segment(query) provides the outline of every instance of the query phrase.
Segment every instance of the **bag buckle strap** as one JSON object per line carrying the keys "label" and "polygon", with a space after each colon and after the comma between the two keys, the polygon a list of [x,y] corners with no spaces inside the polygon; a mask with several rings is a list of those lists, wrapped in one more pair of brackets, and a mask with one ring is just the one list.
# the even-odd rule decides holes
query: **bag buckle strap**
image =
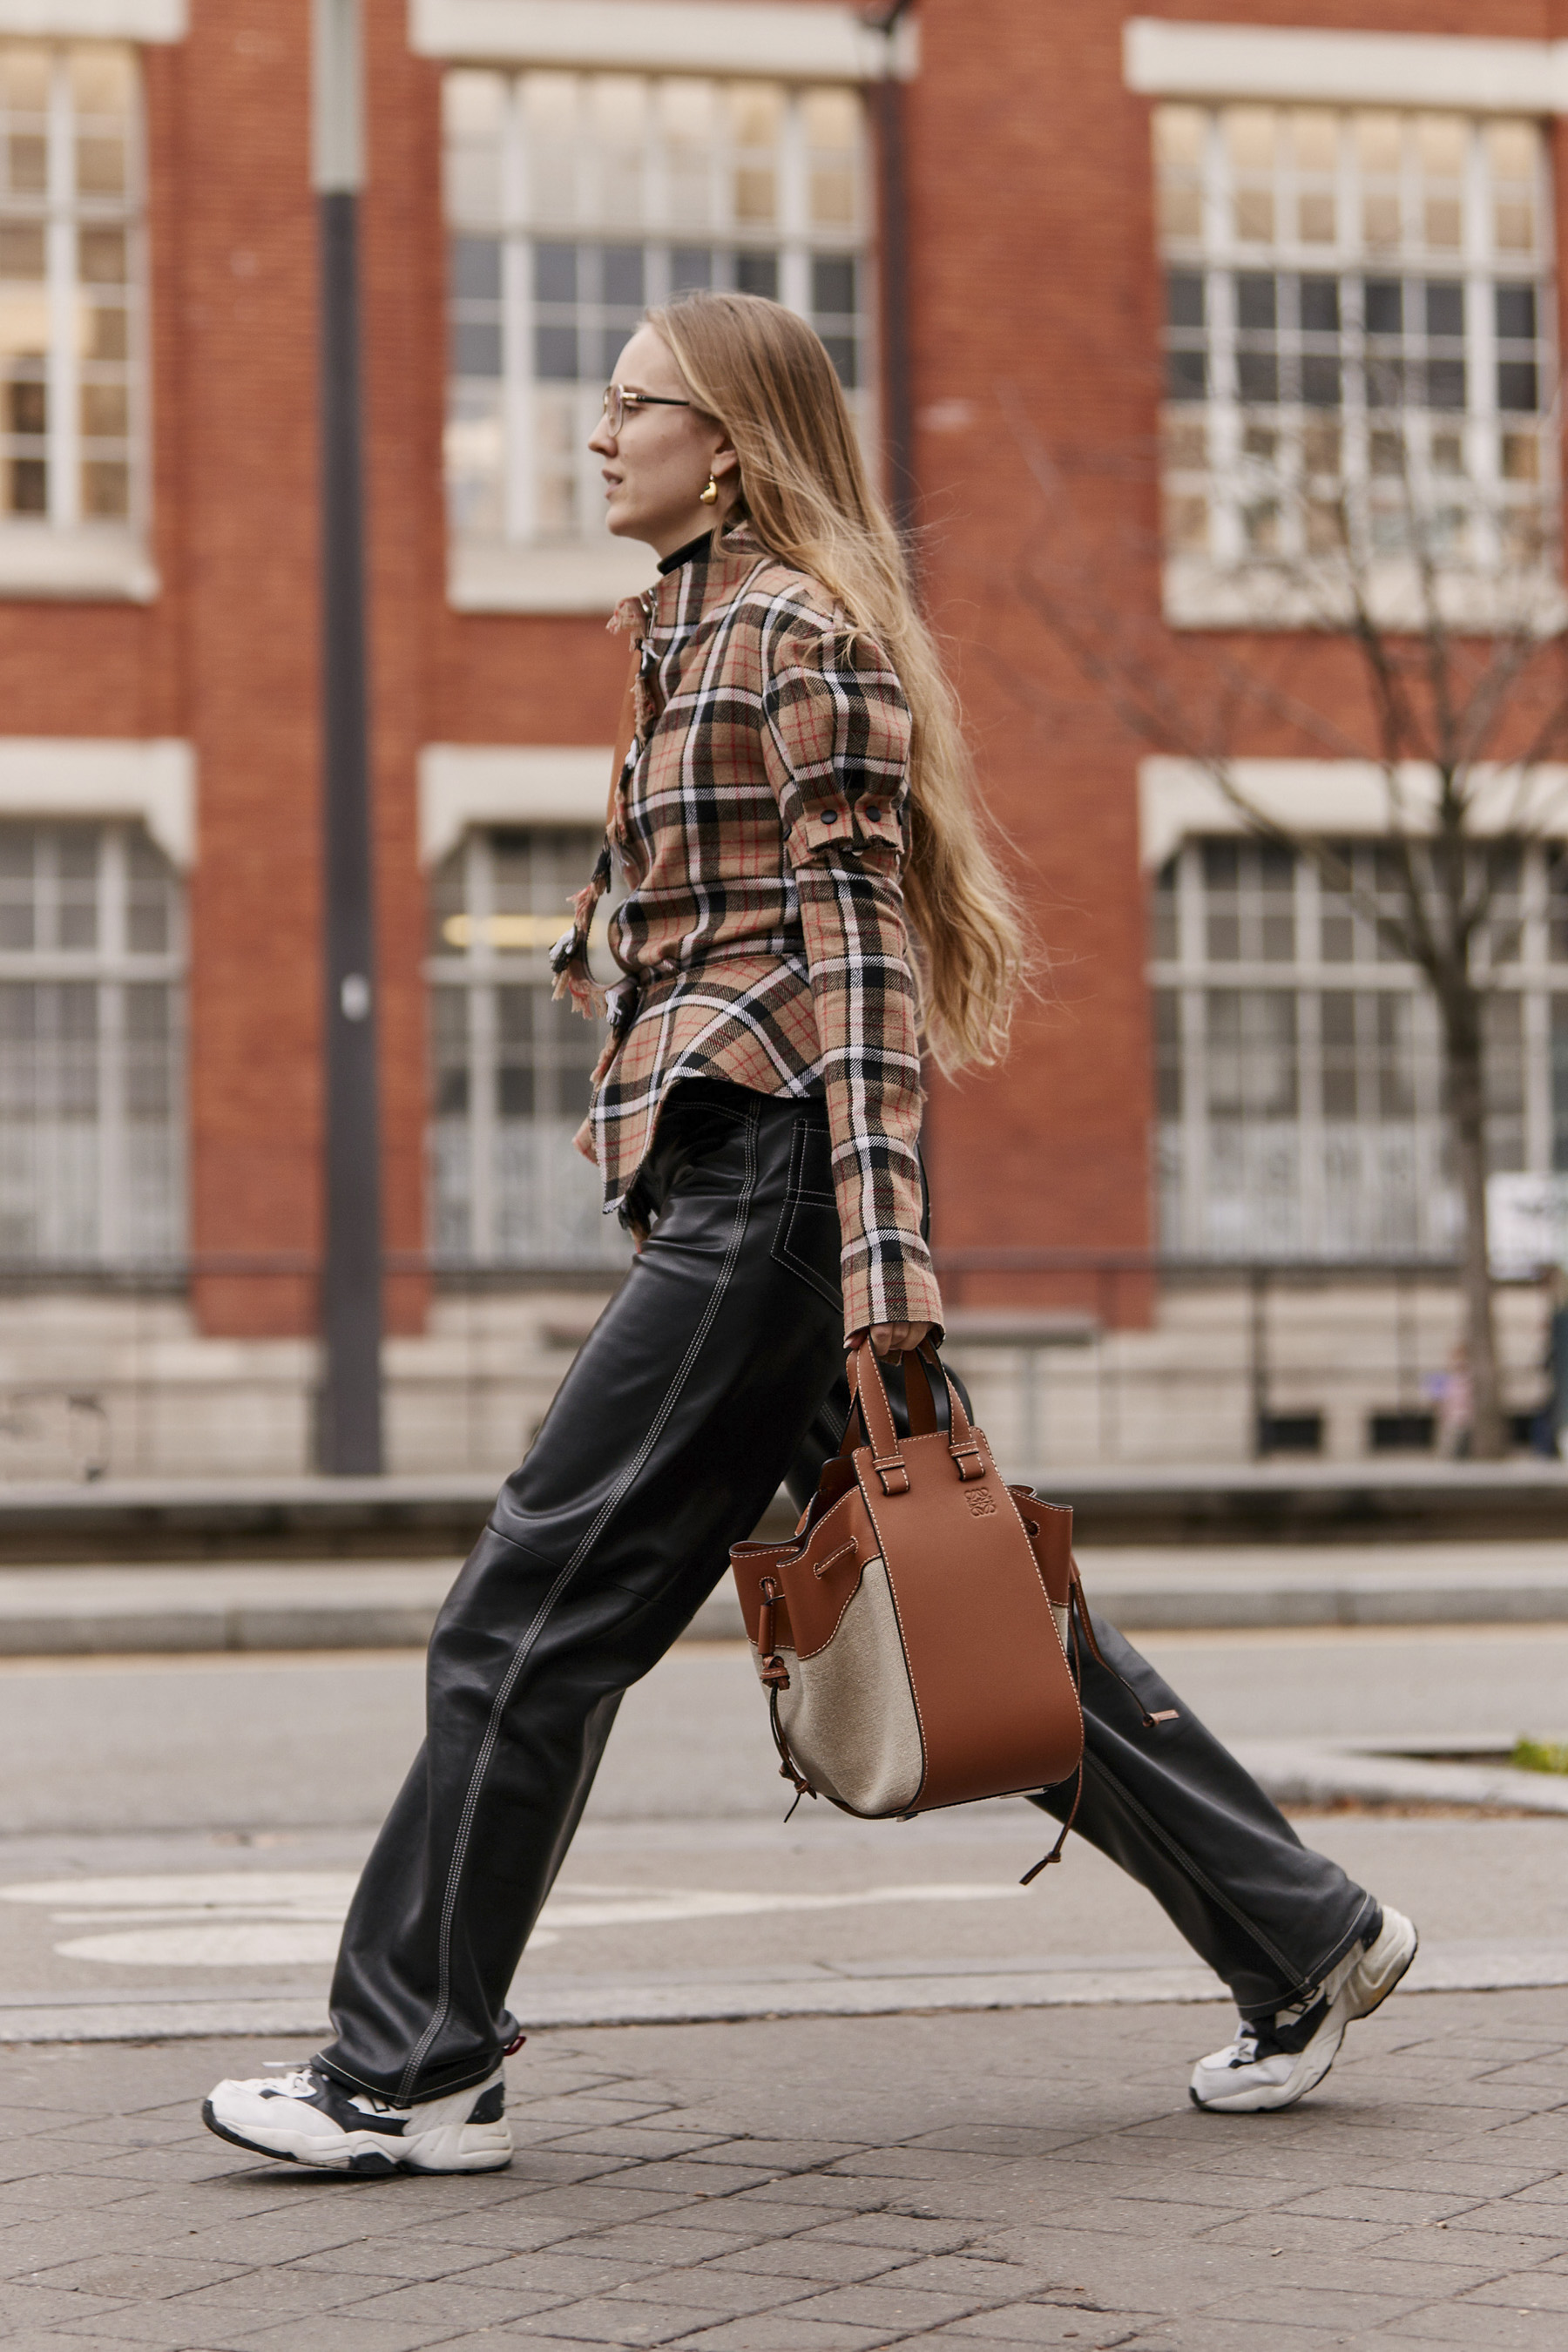
{"label": "bag buckle strap", "polygon": [[886,1457],[874,1457],[872,1465],[877,1474],[884,1495],[889,1496],[908,1493],[910,1486],[909,1473],[900,1454],[896,1452]]}
{"label": "bag buckle strap", "polygon": [[950,1450],[962,1481],[966,1482],[983,1478],[985,1474],[985,1465],[977,1442],[972,1433],[967,1439],[951,1444]]}

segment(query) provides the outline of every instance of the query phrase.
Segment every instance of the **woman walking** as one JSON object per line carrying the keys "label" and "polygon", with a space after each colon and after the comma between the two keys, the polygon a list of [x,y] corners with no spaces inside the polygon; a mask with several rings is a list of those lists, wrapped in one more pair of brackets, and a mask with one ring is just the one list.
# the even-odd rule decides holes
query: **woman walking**
{"label": "woman walking", "polygon": [[[630,887],[610,931],[621,976],[582,1141],[640,1247],[631,1274],[585,1343],[442,1611],[429,1649],[426,1738],[365,1867],[345,1927],[332,1989],[333,2041],[308,2068],[217,2086],[203,2111],[214,2131],[260,2153],[345,2170],[478,2171],[509,2161],[502,2061],[519,2036],[506,2000],[520,1957],[575,1831],[622,1695],[678,1638],[784,1477],[804,1499],[845,1425],[847,1336],[895,1358],[941,1327],[919,1151],[921,1027],[944,1066],[996,1059],[1022,979],[1016,907],[978,833],[952,698],[910,596],[900,548],[868,484],[836,373],[816,335],[791,312],[753,296],[697,295],[651,313],[624,351],[592,446],[602,458],[610,530],[656,551],[658,582],[616,616],[634,642],[625,754],[613,786],[605,849],[556,958],[563,986],[591,1008],[586,939],[615,853]],[[1201,2105],[1288,2106],[1326,2074],[1346,2026],[1391,1991],[1415,1951],[1415,1930],[1301,1843],[1251,1780],[1188,1713],[1151,1742],[1130,1693],[1090,1660],[1083,1679],[1088,1755],[1078,1828],[1145,1885],[1237,1996],[1241,2031],[1192,2078]],[[1100,1646],[1152,1712],[1178,1704],[1151,1667],[1098,1620]],[[1068,1790],[1037,1800],[1061,1816]]]}

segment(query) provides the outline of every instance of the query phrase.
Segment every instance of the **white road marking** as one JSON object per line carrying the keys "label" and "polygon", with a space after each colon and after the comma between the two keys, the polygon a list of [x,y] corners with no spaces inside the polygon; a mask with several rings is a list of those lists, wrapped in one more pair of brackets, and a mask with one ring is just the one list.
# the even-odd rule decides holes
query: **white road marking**
{"label": "white road marking", "polygon": [[[247,1967],[331,1964],[356,1881],[354,1874],[256,1872],[26,1882],[0,1888],[0,1900],[50,1908],[53,1925],[109,1927],[55,1945],[56,1952],[69,1958],[136,1967]],[[648,1894],[632,1887],[580,1884],[551,1899],[531,1940],[531,1949],[555,1943],[563,1931],[873,1906],[1013,1899],[1026,1892],[1016,1883],[939,1883],[864,1888],[851,1893],[805,1894],[689,1889]]]}

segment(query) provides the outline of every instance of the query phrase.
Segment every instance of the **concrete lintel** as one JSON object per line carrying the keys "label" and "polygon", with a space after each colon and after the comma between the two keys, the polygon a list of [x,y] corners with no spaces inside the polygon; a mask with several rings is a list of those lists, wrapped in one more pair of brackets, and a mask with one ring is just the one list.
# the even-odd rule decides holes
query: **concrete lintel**
{"label": "concrete lintel", "polygon": [[1281,102],[1448,108],[1473,113],[1563,111],[1568,105],[1568,42],[1196,23],[1133,17],[1123,27],[1124,78],[1129,88],[1144,95],[1200,99],[1276,100]]}
{"label": "concrete lintel", "polygon": [[110,39],[164,43],[184,40],[188,29],[188,0],[0,0],[0,35]]}
{"label": "concrete lintel", "polygon": [[419,858],[426,868],[437,865],[456,847],[468,829],[477,824],[603,826],[613,746],[435,745],[424,746],[418,759]]}
{"label": "concrete lintel", "polygon": [[138,818],[177,869],[188,870],[195,862],[196,844],[196,760],[193,745],[174,739],[149,740],[0,737],[0,816]]}
{"label": "concrete lintel", "polygon": [[[1394,772],[1392,792],[1384,771],[1373,761],[1240,758],[1226,763],[1237,790],[1260,814],[1293,833],[1331,837],[1384,838],[1400,827],[1410,833],[1429,832],[1436,796],[1436,771],[1421,762],[1402,762]],[[1244,835],[1253,829],[1207,767],[1197,760],[1160,755],[1144,758],[1139,765],[1141,860],[1146,870],[1158,870],[1187,837],[1208,834]],[[1473,833],[1494,837],[1524,829],[1568,833],[1568,764],[1542,763],[1528,772],[1505,763],[1489,762],[1473,771]]]}
{"label": "concrete lintel", "polygon": [[410,43],[416,52],[446,59],[593,67],[622,71],[784,76],[795,80],[873,80],[889,69],[907,79],[918,69],[918,30],[906,16],[891,42],[868,25],[858,9],[809,0],[781,5],[773,0],[410,0]]}

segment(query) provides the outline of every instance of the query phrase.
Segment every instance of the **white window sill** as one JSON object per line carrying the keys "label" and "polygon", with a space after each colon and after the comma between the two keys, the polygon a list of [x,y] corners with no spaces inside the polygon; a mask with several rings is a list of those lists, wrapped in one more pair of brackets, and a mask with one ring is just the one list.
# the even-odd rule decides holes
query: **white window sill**
{"label": "white window sill", "polygon": [[146,604],[155,599],[161,583],[137,533],[106,527],[64,528],[11,521],[0,525],[0,599],[50,599],[111,600]]}
{"label": "white window sill", "polygon": [[606,539],[603,541],[555,547],[452,543],[448,560],[448,601],[454,609],[465,612],[577,613],[608,615],[624,597],[638,593],[657,578],[657,556],[642,543]]}
{"label": "white window sill", "polygon": [[[1179,558],[1166,562],[1162,578],[1164,621],[1174,630],[1344,630],[1353,618],[1353,596],[1342,567],[1334,564],[1249,565],[1223,571],[1203,559]],[[1568,602],[1561,582],[1544,573],[1485,574],[1455,571],[1440,576],[1439,600],[1444,625],[1497,633],[1531,632],[1544,636],[1568,625]],[[1412,564],[1392,562],[1373,567],[1362,583],[1373,622],[1386,629],[1420,631],[1426,618],[1419,580]]]}

